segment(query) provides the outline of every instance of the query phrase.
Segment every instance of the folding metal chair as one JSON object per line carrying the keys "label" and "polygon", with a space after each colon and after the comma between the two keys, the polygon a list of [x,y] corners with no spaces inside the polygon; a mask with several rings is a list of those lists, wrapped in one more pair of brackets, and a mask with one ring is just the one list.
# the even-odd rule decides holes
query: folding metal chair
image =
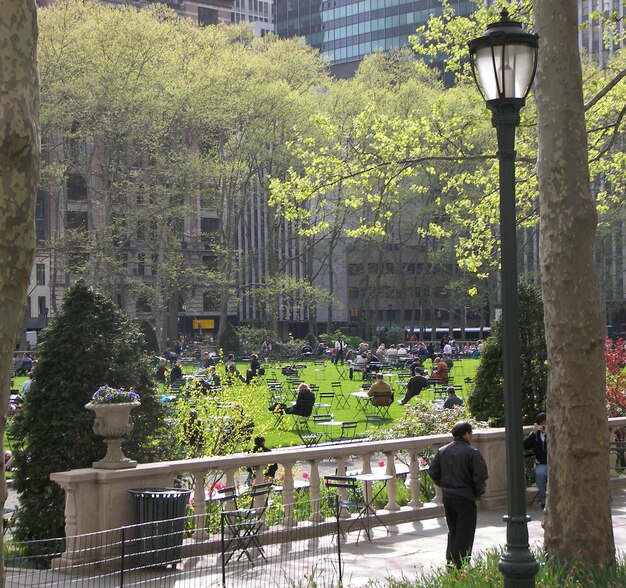
{"label": "folding metal chair", "polygon": [[351,441],[356,438],[357,422],[355,421],[347,421],[342,423],[341,429],[339,437],[333,438],[330,440],[333,442],[342,442]]}
{"label": "folding metal chair", "polygon": [[363,432],[357,433],[356,437],[363,439],[363,438],[367,438],[371,435],[368,431],[370,428],[370,426],[376,426],[377,428],[381,426],[383,419],[382,415],[374,414],[367,414],[365,417],[365,429]]}
{"label": "folding metal chair", "polygon": [[259,537],[264,524],[264,515],[267,508],[268,500],[273,484],[269,482],[261,484],[254,485],[249,492],[237,496],[236,487],[227,487],[222,490],[222,496],[216,499],[222,503],[221,523],[222,569],[224,574],[225,567],[233,556],[238,552],[237,562],[244,554],[254,567],[254,563],[250,549],[255,547],[262,558],[266,559],[265,553]]}
{"label": "folding metal chair", "polygon": [[320,432],[311,431],[309,423],[309,419],[306,417],[296,416],[296,430],[303,444],[308,448],[318,444],[323,436],[324,435]]}
{"label": "folding metal chair", "polygon": [[[352,476],[342,476],[334,475],[324,477],[324,483],[327,488],[336,490],[334,503],[337,526],[337,532],[338,544],[341,535],[345,540],[346,535],[356,523],[363,522],[363,516],[367,506],[362,497],[362,490],[360,485],[356,478]],[[343,511],[352,512],[356,512],[357,516],[350,524],[345,531],[341,528],[340,522]],[[363,527],[361,526],[357,540],[357,544]]]}
{"label": "folding metal chair", "polygon": [[332,406],[334,400],[335,394],[334,392],[320,392],[315,395],[318,401],[315,405],[315,409],[318,414],[320,409],[326,409],[331,410]]}
{"label": "folding metal chair", "polygon": [[348,400],[350,395],[343,393],[342,388],[342,382],[336,381],[330,383],[334,393],[334,397],[336,401],[336,409],[342,409],[349,408]]}

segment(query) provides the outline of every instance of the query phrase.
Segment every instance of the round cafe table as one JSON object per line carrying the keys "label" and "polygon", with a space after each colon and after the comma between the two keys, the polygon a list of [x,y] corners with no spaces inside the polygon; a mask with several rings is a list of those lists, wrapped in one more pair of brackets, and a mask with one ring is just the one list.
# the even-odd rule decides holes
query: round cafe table
{"label": "round cafe table", "polygon": [[364,499],[365,505],[359,514],[364,520],[365,531],[368,539],[371,543],[371,522],[370,517],[374,517],[386,530],[388,534],[389,529],[377,515],[376,510],[373,506],[374,502],[383,489],[384,485],[374,495],[372,491],[372,483],[378,481],[388,481],[394,477],[384,473],[362,473],[353,477],[363,483]]}

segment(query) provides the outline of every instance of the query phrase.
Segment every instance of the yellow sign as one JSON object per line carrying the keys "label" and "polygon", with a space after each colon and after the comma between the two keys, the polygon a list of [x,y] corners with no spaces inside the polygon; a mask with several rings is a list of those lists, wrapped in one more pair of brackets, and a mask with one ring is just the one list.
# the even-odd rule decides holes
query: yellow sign
{"label": "yellow sign", "polygon": [[193,321],[192,328],[195,330],[205,329],[206,330],[215,329],[215,319],[202,319],[204,320],[195,319]]}

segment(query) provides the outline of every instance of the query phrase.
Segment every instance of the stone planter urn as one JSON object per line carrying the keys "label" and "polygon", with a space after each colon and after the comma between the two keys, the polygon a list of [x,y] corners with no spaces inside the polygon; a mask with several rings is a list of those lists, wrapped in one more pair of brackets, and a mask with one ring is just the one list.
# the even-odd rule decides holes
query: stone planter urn
{"label": "stone planter urn", "polygon": [[118,469],[133,468],[137,466],[137,462],[124,456],[121,447],[124,436],[134,428],[130,415],[131,410],[141,405],[139,401],[125,403],[95,404],[90,402],[84,407],[94,412],[96,416],[93,429],[96,434],[104,437],[107,445],[107,452],[104,458],[92,464],[93,468],[102,469]]}

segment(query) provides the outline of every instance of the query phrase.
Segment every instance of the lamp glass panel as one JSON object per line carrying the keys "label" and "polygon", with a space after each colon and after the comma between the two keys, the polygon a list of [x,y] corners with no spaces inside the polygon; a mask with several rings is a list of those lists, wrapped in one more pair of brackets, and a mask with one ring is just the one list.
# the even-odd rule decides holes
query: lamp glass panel
{"label": "lamp glass panel", "polygon": [[491,100],[501,98],[525,98],[528,92],[534,68],[535,49],[528,45],[515,44],[517,45],[500,45],[483,47],[476,51],[475,64],[479,81],[486,99]]}

